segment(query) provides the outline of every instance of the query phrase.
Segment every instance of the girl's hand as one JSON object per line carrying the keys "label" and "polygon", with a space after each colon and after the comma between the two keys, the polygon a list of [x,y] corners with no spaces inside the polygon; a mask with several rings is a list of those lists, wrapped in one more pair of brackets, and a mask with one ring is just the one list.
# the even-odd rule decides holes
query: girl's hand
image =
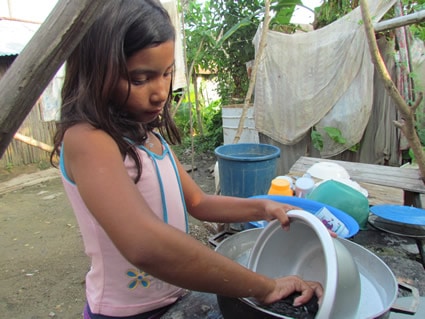
{"label": "girl's hand", "polygon": [[[265,219],[268,221],[275,220],[273,219],[277,219],[281,222],[283,230],[289,230],[289,225],[290,223],[289,218],[286,213],[292,210],[302,210],[301,208],[287,204],[280,203],[275,201],[271,201],[267,200],[264,211],[266,215]],[[337,234],[330,230],[328,230],[332,238],[338,238]]]}
{"label": "girl's hand", "polygon": [[323,295],[323,288],[319,282],[309,281],[303,281],[300,277],[296,276],[289,276],[275,279],[276,284],[274,289],[270,294],[266,295],[264,299],[258,301],[264,304],[270,304],[278,301],[287,297],[296,292],[298,292],[300,295],[294,299],[294,303],[293,306],[299,306],[308,302],[313,296],[315,294],[319,300],[319,304],[321,303]]}
{"label": "girl's hand", "polygon": [[273,219],[278,219],[281,223],[284,230],[289,230],[289,226],[290,222],[288,216],[287,217],[287,212],[293,210],[300,210],[301,208],[287,204],[285,204],[270,200],[265,200],[265,204],[264,211],[265,216],[264,219],[268,221],[275,220]]}

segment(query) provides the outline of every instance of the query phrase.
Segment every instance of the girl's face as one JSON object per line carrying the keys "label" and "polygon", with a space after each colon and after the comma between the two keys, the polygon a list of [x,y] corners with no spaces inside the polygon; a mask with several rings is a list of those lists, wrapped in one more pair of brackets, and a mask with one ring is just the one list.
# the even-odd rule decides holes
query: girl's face
{"label": "girl's face", "polygon": [[[173,74],[174,66],[174,41],[167,41],[157,46],[144,49],[137,52],[127,60],[127,66],[130,77],[130,94],[125,106],[125,110],[136,120],[143,123],[148,123],[156,119],[162,112],[169,95],[170,86]],[[114,100],[122,105],[127,95],[128,83],[126,79],[121,78],[114,94]]]}

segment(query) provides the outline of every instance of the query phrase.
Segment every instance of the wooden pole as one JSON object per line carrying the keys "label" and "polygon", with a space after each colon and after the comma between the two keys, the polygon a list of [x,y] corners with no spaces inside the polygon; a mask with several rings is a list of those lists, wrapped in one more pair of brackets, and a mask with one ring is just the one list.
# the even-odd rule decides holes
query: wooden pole
{"label": "wooden pole", "polygon": [[53,146],[49,145],[34,139],[35,138],[29,137],[19,133],[15,133],[14,138],[14,139],[18,140],[27,144],[38,148],[47,152],[52,152],[53,150]]}
{"label": "wooden pole", "polygon": [[237,131],[236,132],[233,143],[235,144],[239,142],[240,139],[243,132],[244,124],[250,102],[253,92],[255,86],[256,76],[259,64],[265,47],[267,43],[266,41],[267,37],[267,33],[269,28],[270,19],[270,0],[265,0],[265,16],[262,28],[261,38],[259,44],[259,48],[257,54],[255,58],[251,76],[250,80],[247,94],[244,103],[242,112]]}
{"label": "wooden pole", "polygon": [[105,2],[101,0],[59,0],[50,14],[5,74],[0,80],[0,157],[2,156],[13,137],[39,97],[55,74],[95,20]]}
{"label": "wooden pole", "polygon": [[417,107],[422,99],[422,94],[418,93],[418,99],[413,107],[409,107],[393,82],[380,53],[376,42],[375,33],[369,11],[367,0],[360,0],[361,12],[372,61],[379,76],[383,82],[384,86],[388,93],[395,103],[402,116],[402,120],[394,122],[395,126],[399,128],[405,136],[416,158],[421,176],[417,178],[421,178],[425,182],[425,156],[419,138],[415,129],[415,111]]}
{"label": "wooden pole", "polygon": [[374,25],[374,28],[375,32],[379,32],[388,30],[408,25],[418,23],[425,21],[425,10],[423,10],[418,12],[403,16],[398,17],[391,19],[379,22]]}

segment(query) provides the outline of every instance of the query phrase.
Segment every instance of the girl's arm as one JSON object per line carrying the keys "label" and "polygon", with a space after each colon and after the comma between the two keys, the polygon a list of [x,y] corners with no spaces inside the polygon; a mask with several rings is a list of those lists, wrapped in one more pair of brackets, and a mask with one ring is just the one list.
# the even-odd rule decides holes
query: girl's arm
{"label": "girl's arm", "polygon": [[178,160],[176,159],[184,193],[187,208],[190,214],[199,220],[224,223],[243,222],[261,220],[267,220],[278,219],[285,228],[289,228],[289,220],[286,214],[289,210],[300,209],[291,205],[279,203],[271,200],[261,199],[249,199],[226,196],[209,195],[203,192],[200,187],[196,184]]}
{"label": "girl's arm", "polygon": [[304,303],[309,300],[314,292],[320,297],[323,289],[316,283],[307,283],[296,277],[288,277],[275,280],[253,272],[215,252],[184,233],[164,223],[154,214],[129,177],[123,164],[123,160],[117,146],[111,137],[104,132],[85,124],[79,124],[67,130],[64,139],[64,157],[67,174],[75,182],[84,201],[90,211],[106,232],[120,252],[130,263],[156,277],[175,285],[189,289],[210,292],[233,297],[245,297],[252,296],[262,302],[270,303],[285,297],[297,290],[303,294],[296,299],[296,303]]}

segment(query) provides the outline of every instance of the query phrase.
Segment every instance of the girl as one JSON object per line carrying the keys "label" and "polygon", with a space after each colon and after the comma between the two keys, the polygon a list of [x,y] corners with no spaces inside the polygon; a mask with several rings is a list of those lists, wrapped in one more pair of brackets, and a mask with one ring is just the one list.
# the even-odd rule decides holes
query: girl
{"label": "girl", "polygon": [[156,318],[182,295],[185,289],[204,291],[232,297],[253,297],[263,303],[272,303],[297,291],[302,294],[294,301],[297,305],[307,302],[315,292],[321,298],[323,291],[319,283],[306,282],[296,277],[273,279],[254,273],[208,248],[186,234],[188,230],[186,211],[197,219],[225,223],[278,218],[285,228],[290,227],[286,212],[294,207],[266,200],[247,199],[208,195],[200,189],[185,171],[166,143],[165,138],[172,144],[180,142],[179,133],[169,114],[174,63],[174,29],[167,13],[157,0],[115,0],[105,2],[104,9],[67,61],[62,97],[61,119],[55,139],[55,149],[53,154],[60,155],[60,165],[64,186],[80,227],[87,255],[91,258],[91,268],[86,277],[87,304],[84,318]]}

